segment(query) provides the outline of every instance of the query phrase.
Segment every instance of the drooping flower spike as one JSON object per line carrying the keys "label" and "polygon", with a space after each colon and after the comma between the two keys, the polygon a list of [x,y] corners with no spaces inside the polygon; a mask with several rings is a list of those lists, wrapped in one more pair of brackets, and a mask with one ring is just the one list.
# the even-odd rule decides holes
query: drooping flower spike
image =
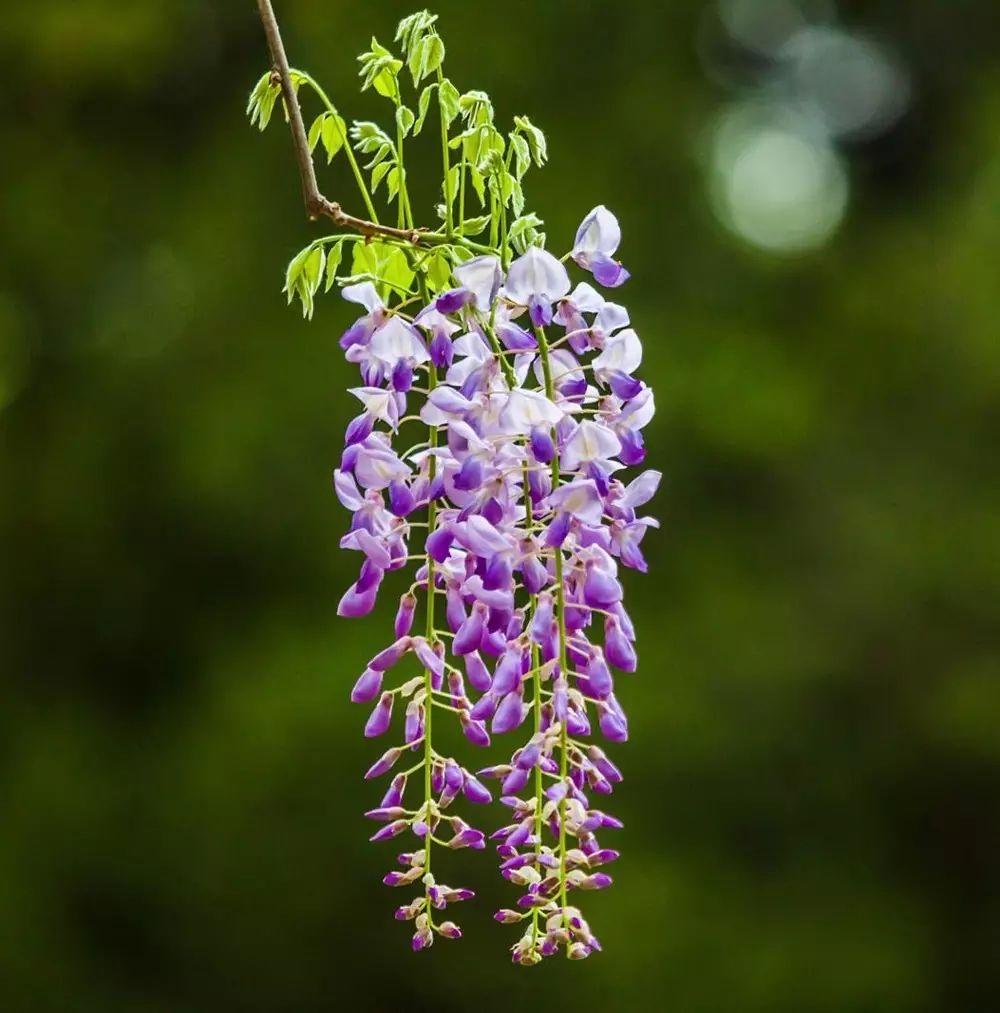
{"label": "drooping flower spike", "polygon": [[[622,825],[603,806],[621,775],[601,744],[624,742],[629,732],[614,673],[636,671],[635,631],[624,603],[621,568],[646,571],[641,542],[655,520],[637,513],[654,495],[661,476],[653,470],[626,479],[622,471],[645,460],[642,431],[654,415],[653,393],[637,375],[643,348],[626,310],[584,280],[572,285],[567,260],[592,274],[599,287],[616,289],[630,277],[614,256],[622,239],[617,218],[601,204],[583,219],[571,249],[561,260],[546,251],[541,219],[525,212],[521,182],[529,166],[546,161],[545,137],[523,116],[505,137],[494,124],[492,106],[482,92],[459,93],[441,71],[444,48],[431,15],[420,11],[400,24],[403,61],[376,42],[361,59],[363,80],[395,104],[395,137],[366,122],[349,130],[358,152],[371,157],[372,191],[387,179],[398,225],[379,225],[368,189],[333,108],[321,113],[309,135],[332,155],[345,148],[372,220],[330,216],[357,231],[316,240],[291,262],[285,287],[309,315],[322,280],[367,311],[339,339],[347,360],[359,368],[361,384],[347,389],[362,409],[348,425],[333,488],[352,518],[340,545],[358,556],[358,574],[338,605],[341,616],[367,616],[383,594],[399,595],[391,637],[356,678],[350,699],[368,708],[363,734],[394,739],[365,776],[391,778],[384,796],[366,815],[379,824],[371,840],[409,839],[384,883],[417,890],[395,913],[412,924],[414,950],[462,933],[441,911],[473,893],[439,882],[442,850],[486,847],[486,834],[469,823],[471,807],[493,801],[485,782],[495,781],[505,815],[493,835],[502,874],[519,892],[495,919],[523,927],[511,951],[516,963],[531,964],[559,951],[576,960],[601,948],[582,911],[580,895],[612,884],[606,868],[619,856],[602,838]],[[437,102],[444,176],[438,230],[415,230],[403,166],[404,139],[422,128],[433,99]],[[472,756],[500,736],[512,736],[515,747],[484,765],[440,752],[438,721],[456,721]],[[251,98],[251,115],[265,124],[278,87],[267,74]],[[416,114],[401,103],[404,66],[421,89]],[[467,207],[476,196],[486,214],[470,220]],[[292,85],[312,85],[312,78],[292,70]],[[352,252],[350,273],[338,274],[346,250]]]}

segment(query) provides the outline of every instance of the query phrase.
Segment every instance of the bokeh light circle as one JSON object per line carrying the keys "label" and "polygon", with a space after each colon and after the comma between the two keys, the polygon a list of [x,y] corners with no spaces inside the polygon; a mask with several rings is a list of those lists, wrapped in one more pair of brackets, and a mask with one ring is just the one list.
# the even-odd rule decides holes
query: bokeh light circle
{"label": "bokeh light circle", "polygon": [[790,114],[778,116],[756,108],[737,106],[723,115],[713,132],[711,152],[714,208],[725,227],[756,247],[775,252],[798,252],[821,246],[835,232],[843,217],[848,203],[849,183],[841,160],[824,135]]}

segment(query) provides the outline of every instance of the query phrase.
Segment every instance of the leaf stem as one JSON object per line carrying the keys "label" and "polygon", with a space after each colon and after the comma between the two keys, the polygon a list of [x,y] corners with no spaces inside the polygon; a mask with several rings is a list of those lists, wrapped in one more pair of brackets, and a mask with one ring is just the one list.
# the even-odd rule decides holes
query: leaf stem
{"label": "leaf stem", "polygon": [[325,91],[311,75],[295,68],[292,73],[298,75],[304,82],[310,86],[334,118],[334,122],[340,135],[344,150],[368,213],[374,223],[378,224],[378,216],[359,165],[354,154],[343,123],[343,119]]}
{"label": "leaf stem", "polygon": [[438,98],[444,180],[444,189],[446,234],[452,235],[454,231],[453,210],[452,205],[453,197],[451,193],[450,176],[450,160],[448,142],[448,124],[445,117],[444,106],[441,95],[444,78],[440,64],[437,69],[438,93]]}

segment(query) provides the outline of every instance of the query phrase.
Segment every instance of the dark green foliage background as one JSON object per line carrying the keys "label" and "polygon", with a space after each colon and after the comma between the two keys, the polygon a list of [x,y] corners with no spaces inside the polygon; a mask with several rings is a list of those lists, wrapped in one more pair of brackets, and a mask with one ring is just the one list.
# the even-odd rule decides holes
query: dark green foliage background
{"label": "dark green foliage background", "polygon": [[[329,491],[355,378],[334,343],[353,315],[331,296],[306,325],[279,294],[285,263],[317,230],[303,219],[284,125],[258,136],[242,118],[247,91],[267,64],[253,2],[39,0],[9,6],[0,22],[4,109],[0,125],[0,545],[0,1008],[10,1012],[491,1011],[519,1007],[750,1013],[973,1012],[1000,1008],[997,974],[1000,751],[1000,473],[1000,295],[1000,16],[987,1],[842,4],[848,22],[880,33],[902,51],[916,82],[916,106],[901,130],[852,156],[854,199],[843,231],[820,253],[780,260],[743,248],[713,223],[698,158],[701,134],[726,97],[698,62],[702,2],[439,3],[452,78],[490,92],[502,117],[525,111],[548,132],[551,166],[528,177],[529,204],[546,218],[553,247],[564,248],[583,212],[603,200],[621,215],[633,281],[624,294],[647,349],[645,376],[658,390],[649,461],[667,476],[655,509],[665,526],[646,540],[652,572],[628,580],[644,664],[620,692],[633,718],[617,809],[627,823],[615,888],[588,901],[606,952],[585,963],[516,970],[505,959],[512,932],[489,921],[494,905],[513,896],[483,856],[454,856],[452,880],[479,886],[482,901],[461,911],[467,939],[414,957],[379,880],[393,849],[369,846],[360,812],[379,790],[359,780],[378,747],[360,738],[364,714],[346,701],[350,682],[387,635],[391,596],[372,620],[347,624],[334,610],[356,562],[336,545],[347,518]],[[278,3],[292,60],[316,73],[350,116],[385,115],[375,97],[355,98],[354,57],[373,31],[386,40],[408,4]],[[414,163],[417,208],[430,206],[437,165],[432,132]],[[321,172],[325,192],[357,206],[345,164]]]}

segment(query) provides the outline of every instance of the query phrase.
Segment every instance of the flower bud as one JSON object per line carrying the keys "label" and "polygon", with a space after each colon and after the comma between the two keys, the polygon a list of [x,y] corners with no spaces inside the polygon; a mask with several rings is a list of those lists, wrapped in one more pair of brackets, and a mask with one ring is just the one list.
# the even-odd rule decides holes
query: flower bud
{"label": "flower bud", "polygon": [[380,693],[383,676],[381,672],[368,667],[357,680],[351,692],[351,700],[356,703],[369,702]]}
{"label": "flower bud", "polygon": [[411,592],[406,592],[401,596],[399,605],[394,622],[394,631],[397,638],[406,637],[410,632],[413,625],[417,601],[416,596]]}
{"label": "flower bud", "polygon": [[365,737],[376,737],[385,733],[388,729],[391,722],[393,695],[387,692],[382,694],[381,698],[368,719],[364,731]]}

